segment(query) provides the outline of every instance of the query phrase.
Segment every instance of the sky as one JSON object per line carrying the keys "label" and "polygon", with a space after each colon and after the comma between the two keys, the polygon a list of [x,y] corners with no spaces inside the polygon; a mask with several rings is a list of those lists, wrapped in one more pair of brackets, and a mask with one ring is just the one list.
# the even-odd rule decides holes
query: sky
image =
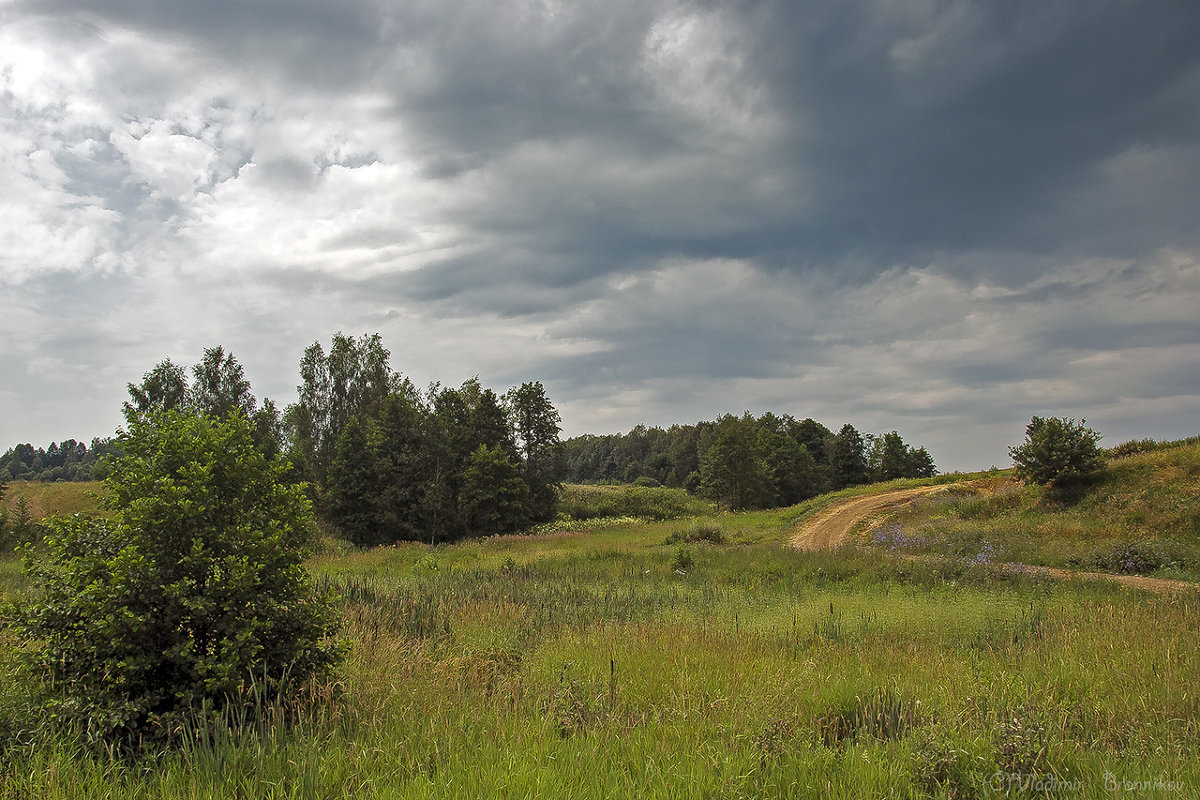
{"label": "sky", "polygon": [[925,444],[942,470],[1005,466],[1031,415],[1085,417],[1110,446],[1134,437],[1177,438],[1200,433],[1200,12],[1195,1],[952,3],[927,1],[409,0],[0,0],[0,447],[113,435],[126,387],[165,357],[190,366],[213,344],[235,353],[260,397],[293,402],[303,348],[335,333],[381,333],[395,368],[420,384],[478,379],[496,390],[539,379],[561,414],[565,437],[771,411],[879,433],[897,429],[910,444]]}

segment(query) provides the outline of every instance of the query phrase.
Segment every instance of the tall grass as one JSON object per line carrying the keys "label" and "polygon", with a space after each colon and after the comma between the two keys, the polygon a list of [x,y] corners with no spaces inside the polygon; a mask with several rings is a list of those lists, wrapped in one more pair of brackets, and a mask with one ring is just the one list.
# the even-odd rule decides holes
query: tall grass
{"label": "tall grass", "polygon": [[[1113,586],[1003,573],[960,561],[912,562],[866,547],[805,554],[783,544],[802,509],[590,529],[556,536],[504,537],[435,548],[417,545],[321,556],[310,565],[341,591],[351,654],[336,682],[286,723],[237,726],[185,749],[125,762],[79,746],[67,735],[4,724],[33,718],[22,683],[0,668],[0,797],[502,798],[991,796],[997,773],[1019,797],[1021,779],[1074,781],[1070,797],[1109,798],[1104,774],[1116,780],[1179,782],[1178,797],[1200,788],[1200,652],[1193,643],[1200,603],[1196,596],[1159,597]],[[674,565],[680,545],[693,555],[686,571]],[[17,642],[0,644],[0,665],[9,664]]]}

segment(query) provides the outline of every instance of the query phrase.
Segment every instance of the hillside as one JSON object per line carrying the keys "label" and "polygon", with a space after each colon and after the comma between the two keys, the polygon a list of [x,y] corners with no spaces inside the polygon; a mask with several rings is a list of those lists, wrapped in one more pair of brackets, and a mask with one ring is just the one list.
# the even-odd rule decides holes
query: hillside
{"label": "hillside", "polygon": [[878,527],[861,533],[858,541],[896,553],[952,556],[981,564],[1013,563],[1117,573],[1200,580],[1200,443],[1192,442],[1109,458],[1107,468],[1094,482],[1069,499],[1056,498],[1039,486],[1027,486],[1015,481],[1007,471],[979,480],[960,484],[911,504]]}

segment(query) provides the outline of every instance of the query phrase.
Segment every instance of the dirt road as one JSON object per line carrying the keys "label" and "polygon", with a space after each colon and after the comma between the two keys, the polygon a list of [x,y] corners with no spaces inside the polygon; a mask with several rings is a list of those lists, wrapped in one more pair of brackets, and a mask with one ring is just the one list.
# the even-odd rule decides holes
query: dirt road
{"label": "dirt road", "polygon": [[[919,497],[944,488],[942,485],[892,491],[853,498],[837,503],[815,515],[798,528],[791,541],[796,548],[807,550],[834,548],[846,541],[852,529],[859,523],[882,512],[897,509]],[[1076,578],[1093,580],[1098,579],[1112,580],[1125,585],[1161,593],[1194,592],[1200,587],[1190,582],[1142,576],[1091,572],[1018,564],[996,565],[1014,571],[1045,575],[1063,580]]]}
{"label": "dirt road", "polygon": [[853,498],[840,502],[818,513],[803,524],[792,537],[792,544],[801,549],[810,550],[836,547],[844,542],[855,525],[865,519],[883,511],[899,508],[916,498],[944,488],[943,486],[927,486],[893,491]]}

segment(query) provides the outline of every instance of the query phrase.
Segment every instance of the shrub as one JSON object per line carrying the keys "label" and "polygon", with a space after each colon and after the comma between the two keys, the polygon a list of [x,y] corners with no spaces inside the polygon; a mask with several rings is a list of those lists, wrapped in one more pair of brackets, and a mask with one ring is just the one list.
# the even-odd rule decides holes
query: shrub
{"label": "shrub", "polygon": [[32,602],[16,610],[16,629],[35,642],[29,658],[50,688],[48,704],[53,720],[81,728],[91,740],[120,745],[168,740],[204,715],[217,719],[253,689],[261,697],[286,698],[290,688],[329,669],[339,652],[327,639],[336,625],[330,596],[313,588],[301,562],[316,533],[302,488],[279,483],[288,465],[267,460],[253,445],[253,425],[238,414],[224,421],[167,412],[136,422],[122,438],[124,452],[106,481],[112,520],[76,516],[53,520],[40,560],[26,549],[26,569],[38,590]]}
{"label": "shrub", "polygon": [[710,503],[688,495],[684,490],[661,487],[633,486],[601,486],[567,485],[560,491],[559,514],[578,520],[626,516],[657,520],[676,519],[710,512],[712,508]]}
{"label": "shrub", "polygon": [[[912,763],[915,783],[929,795],[952,797],[973,797],[979,795],[978,787],[987,779],[982,775],[985,764],[981,756],[972,751],[971,743],[962,740],[959,734],[945,726],[935,725],[924,731],[912,756]],[[1002,782],[1001,791],[1008,786]]]}
{"label": "shrub", "polygon": [[1085,426],[1086,420],[1077,421],[1065,418],[1044,418],[1033,416],[1026,429],[1026,440],[1019,446],[1010,448],[1009,452],[1016,466],[1016,475],[1020,479],[1036,483],[1062,485],[1077,482],[1094,474],[1104,467],[1104,456],[1098,445],[1101,435]]}
{"label": "shrub", "polygon": [[726,540],[723,529],[718,524],[711,522],[695,522],[688,526],[674,531],[665,538],[665,544],[673,544],[707,542],[714,544],[723,544]]}
{"label": "shrub", "polygon": [[695,561],[693,552],[688,547],[680,546],[676,551],[672,563],[672,568],[677,571],[685,572],[694,566]]}
{"label": "shrub", "polygon": [[1174,569],[1179,567],[1181,559],[1173,552],[1174,548],[1166,543],[1146,540],[1136,540],[1115,543],[1097,548],[1093,553],[1090,560],[1090,566],[1104,570],[1126,574],[1149,574],[1161,569]]}

